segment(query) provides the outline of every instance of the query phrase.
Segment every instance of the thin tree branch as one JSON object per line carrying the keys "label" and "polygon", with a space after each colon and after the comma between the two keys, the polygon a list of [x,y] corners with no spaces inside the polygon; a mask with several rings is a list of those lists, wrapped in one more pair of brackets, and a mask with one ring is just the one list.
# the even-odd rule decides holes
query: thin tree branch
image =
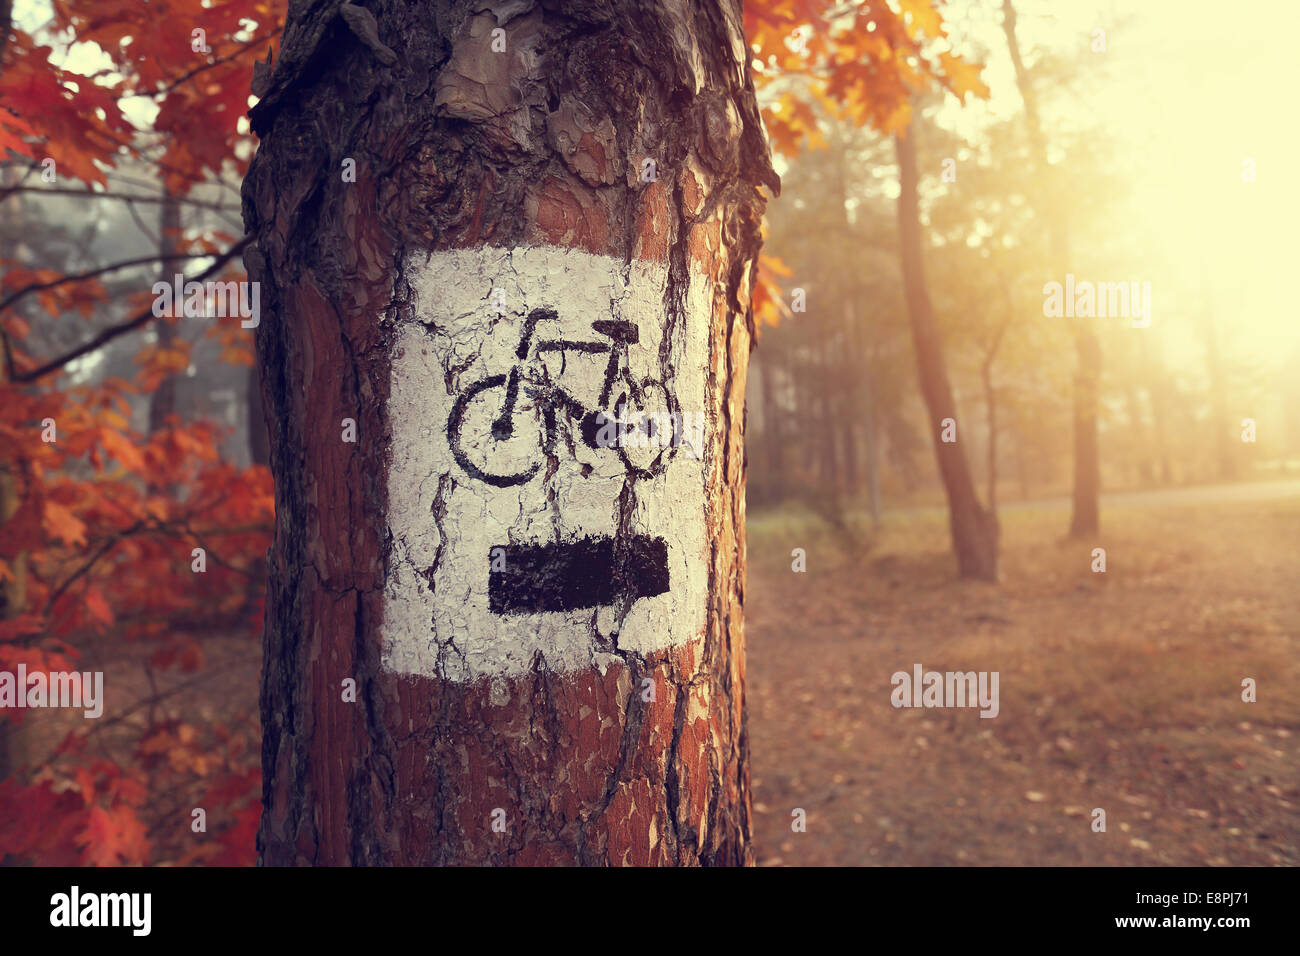
{"label": "thin tree branch", "polygon": [[157,204],[169,200],[185,203],[200,208],[221,211],[239,211],[239,207],[229,204],[201,200],[176,196],[171,197],[114,193],[109,191],[99,192],[88,190],[69,188],[44,188],[37,186],[22,186],[18,185],[0,191],[0,199],[7,198],[10,194],[19,193],[70,196],[79,198],[110,199],[132,202],[151,203]]}
{"label": "thin tree branch", "polygon": [[[32,370],[20,373],[15,369],[11,347],[7,334],[0,330],[0,340],[4,344],[5,359],[10,381],[17,383],[30,383],[60,369],[69,362],[98,349],[116,338],[146,325],[155,319],[151,306],[125,322],[106,329],[86,342]],[[215,262],[191,281],[202,281],[215,274],[230,260],[240,253],[251,240],[252,236],[246,236],[224,253],[218,255]],[[144,261],[158,261],[160,257],[154,256]]]}
{"label": "thin tree branch", "polygon": [[44,290],[97,277],[110,272],[125,268],[159,262],[175,261],[209,257],[211,252],[190,253],[163,255],[156,254],[129,260],[124,260],[81,273],[65,275],[53,280],[29,284],[20,288],[0,301],[0,313],[30,293]]}
{"label": "thin tree branch", "polygon": [[159,244],[158,238],[146,224],[142,220],[136,208],[136,204],[132,201],[127,201],[127,209],[133,220],[144,236],[150,240],[151,244],[156,246]]}
{"label": "thin tree branch", "polygon": [[282,29],[278,29],[271,33],[248,42],[231,53],[207,62],[187,72],[168,84],[155,90],[138,94],[142,96],[160,96],[170,92],[188,80],[209,69],[236,59],[244,53],[253,48],[269,41],[280,35]]}
{"label": "thin tree branch", "polygon": [[67,591],[70,586],[82,577],[114,547],[121,541],[126,539],[143,527],[143,523],[138,523],[112,536],[102,544],[93,555],[53,591],[46,605],[44,614],[49,615],[56,601]]}
{"label": "thin tree branch", "polygon": [[[230,671],[258,660],[257,656],[237,658],[226,662],[222,665],[211,668],[205,668],[203,672],[168,689],[140,699],[126,709],[112,717],[96,721],[95,726],[84,734],[89,739],[104,730],[127,720],[146,707],[151,707],[165,700]],[[43,762],[32,769],[33,776],[51,766],[60,755],[55,751]]]}

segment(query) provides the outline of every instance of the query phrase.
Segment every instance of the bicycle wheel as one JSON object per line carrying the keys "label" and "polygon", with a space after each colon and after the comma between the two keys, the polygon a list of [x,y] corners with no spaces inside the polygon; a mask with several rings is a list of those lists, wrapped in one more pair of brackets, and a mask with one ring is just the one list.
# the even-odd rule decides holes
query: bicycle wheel
{"label": "bicycle wheel", "polygon": [[510,394],[508,375],[494,375],[476,382],[459,395],[448,418],[447,435],[453,458],[469,477],[496,487],[508,487],[526,483],[541,469],[544,438],[536,415],[515,395]]}
{"label": "bicycle wheel", "polygon": [[654,380],[647,380],[618,397],[614,411],[620,423],[618,447],[618,454],[628,472],[641,477],[652,477],[662,473],[675,455],[682,441],[682,423],[676,408],[676,401],[664,385]]}

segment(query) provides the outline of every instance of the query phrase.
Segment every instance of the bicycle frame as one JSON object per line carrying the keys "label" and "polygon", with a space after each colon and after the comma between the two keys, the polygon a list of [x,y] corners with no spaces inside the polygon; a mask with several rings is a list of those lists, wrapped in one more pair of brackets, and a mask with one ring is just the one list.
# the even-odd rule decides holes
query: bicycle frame
{"label": "bicycle frame", "polygon": [[[579,422],[583,443],[594,449],[604,447],[598,437],[615,382],[619,380],[620,368],[635,401],[640,389],[631,377],[627,346],[639,342],[639,329],[634,322],[614,319],[594,320],[591,325],[594,331],[608,338],[610,342],[544,339],[534,342],[537,325],[544,320],[560,318],[553,308],[537,308],[526,317],[515,354],[518,361],[507,375],[492,375],[470,386],[457,400],[448,421],[448,437],[458,463],[473,477],[502,487],[527,481],[537,472],[538,466],[510,476],[491,475],[474,466],[459,448],[459,432],[467,404],[482,391],[505,386],[504,404],[489,428],[493,438],[498,441],[510,439],[514,433],[515,408],[518,401],[521,375],[531,351],[534,357],[549,353],[610,354],[595,411],[590,410],[561,387],[548,382],[523,382],[530,396],[540,400],[544,426],[543,449],[549,453],[553,445],[557,429],[556,408]],[[629,468],[633,467],[620,446],[619,453]]]}

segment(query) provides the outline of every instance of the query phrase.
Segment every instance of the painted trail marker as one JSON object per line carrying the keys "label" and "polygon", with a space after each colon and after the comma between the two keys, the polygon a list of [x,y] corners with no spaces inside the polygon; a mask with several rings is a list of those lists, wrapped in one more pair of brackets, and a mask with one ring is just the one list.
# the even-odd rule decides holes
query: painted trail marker
{"label": "painted trail marker", "polygon": [[636,535],[623,539],[611,537],[585,538],[572,542],[509,546],[503,548],[503,569],[489,573],[489,604],[493,613],[502,614],[576,610],[617,605],[620,600],[653,597],[670,592],[671,583],[665,539]]}
{"label": "painted trail marker", "polygon": [[681,419],[699,421],[704,410],[711,288],[693,273],[682,311],[666,307],[667,266],[543,246],[445,251],[411,259],[404,272],[415,296],[414,316],[396,327],[388,410],[390,463],[387,479],[391,543],[384,600],[383,665],[392,671],[465,681],[525,675],[539,653],[548,669],[561,672],[604,666],[630,652],[642,655],[703,636],[707,595],[704,477],[710,434],[686,438]]}

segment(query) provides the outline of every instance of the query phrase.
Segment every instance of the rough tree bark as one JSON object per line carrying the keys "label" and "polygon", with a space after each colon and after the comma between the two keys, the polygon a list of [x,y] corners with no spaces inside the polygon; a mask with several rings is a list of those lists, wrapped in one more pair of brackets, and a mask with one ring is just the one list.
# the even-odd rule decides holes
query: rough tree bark
{"label": "rough tree bark", "polygon": [[901,188],[898,206],[901,257],[905,291],[920,384],[930,420],[930,432],[948,502],[951,534],[960,576],[996,581],[998,576],[998,527],[995,515],[981,507],[962,441],[942,441],[944,419],[959,420],[949,380],[939,334],[925,280],[918,196],[918,173],[913,128],[895,137]]}
{"label": "rough tree bark", "polygon": [[[587,2],[373,0],[364,6],[319,0],[292,5],[278,62],[254,78],[261,100],[250,115],[262,143],[243,186],[249,275],[261,285],[263,319],[256,334],[276,489],[276,530],[269,571],[262,692],[264,804],[259,847],[262,864],[744,864],[752,861],[742,631],[744,552],[744,395],[763,184],[777,190],[749,79],[739,3],[734,0],[591,0]],[[487,523],[498,520],[504,495],[512,546],[534,541],[537,525],[565,526],[584,494],[560,480],[583,441],[563,408],[544,471],[516,486],[487,470],[431,468],[417,480],[420,507],[398,515],[392,475],[411,467],[412,385],[393,373],[405,360],[438,369],[427,388],[429,407],[443,408],[507,377],[480,380],[467,368],[530,322],[556,318],[543,308],[522,314],[512,289],[480,353],[460,353],[464,315],[442,315],[447,303],[489,298],[504,261],[524,279],[575,280],[569,269],[523,275],[530,262],[554,263],[557,248],[581,262],[617,262],[619,276],[666,275],[655,315],[666,330],[657,355],[633,343],[627,361],[649,361],[668,387],[698,379],[708,426],[694,492],[703,504],[683,516],[705,544],[671,569],[670,599],[684,567],[699,566],[698,628],[691,639],[644,653],[634,649],[657,635],[630,632],[636,594],[619,567],[646,514],[681,510],[679,501],[652,501],[652,481],[618,479],[612,605],[591,616],[592,656],[578,669],[556,666],[565,654],[544,644],[489,663],[477,648],[498,638],[471,624],[483,609],[445,584],[474,522],[452,523],[453,502],[481,494]],[[422,646],[398,645],[392,577],[412,555],[437,543],[418,593],[435,604]],[[428,425],[428,443],[437,461],[463,424],[463,406]],[[482,265],[430,288],[427,276],[459,255]],[[557,569],[541,564],[526,598],[546,604]],[[535,487],[546,489],[545,514],[512,516]],[[693,368],[678,343],[691,333],[703,343]],[[434,661],[432,674],[400,670],[395,660]],[[559,394],[536,386],[530,416]],[[403,522],[439,522],[423,540]],[[342,420],[355,420],[356,443],[340,440]],[[343,700],[348,679],[355,680],[356,703]]]}
{"label": "rough tree bark", "polygon": [[248,372],[245,385],[248,421],[247,428],[247,437],[250,460],[253,465],[269,465],[270,459],[269,433],[266,425],[259,371],[254,365]]}

